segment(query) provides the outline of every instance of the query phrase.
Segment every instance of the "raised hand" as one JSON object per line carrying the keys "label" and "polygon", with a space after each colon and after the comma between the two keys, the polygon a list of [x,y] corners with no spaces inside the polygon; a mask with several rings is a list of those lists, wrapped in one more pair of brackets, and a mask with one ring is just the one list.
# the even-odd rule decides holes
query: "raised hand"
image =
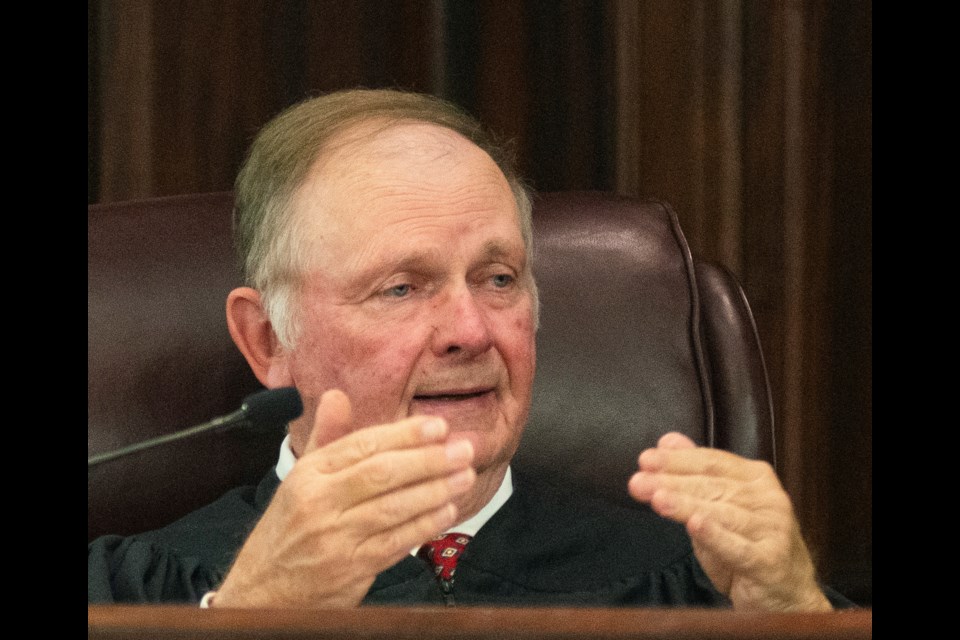
{"label": "raised hand", "polygon": [[746,610],[795,611],[824,611],[832,608],[816,581],[815,570],[789,499],[771,466],[765,462],[752,460],[721,450],[697,446],[688,438],[678,433],[670,433],[661,437],[656,447],[642,452],[638,458],[639,470],[628,482],[628,491],[635,500],[649,503],[658,514],[684,524],[691,538],[695,554],[716,588],[729,597],[735,608]]}
{"label": "raised hand", "polygon": [[350,402],[341,391],[326,391],[317,409],[309,445],[278,489],[267,509],[241,550],[210,606],[249,606],[318,607],[354,606],[360,603],[378,573],[392,566],[419,544],[454,524],[458,515],[452,499],[470,489],[477,477],[471,466],[473,452],[469,442],[462,440],[447,442],[448,426],[442,419],[417,416],[389,424],[358,429],[320,448],[314,444],[322,433],[343,432],[350,419]]}

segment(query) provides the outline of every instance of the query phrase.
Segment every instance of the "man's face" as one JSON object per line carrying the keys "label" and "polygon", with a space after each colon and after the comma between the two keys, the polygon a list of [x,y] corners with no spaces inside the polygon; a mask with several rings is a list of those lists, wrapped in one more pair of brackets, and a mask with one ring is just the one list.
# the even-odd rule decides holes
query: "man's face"
{"label": "man's face", "polygon": [[[529,409],[535,364],[535,337],[533,287],[513,194],[503,174],[487,154],[456,133],[437,126],[409,122],[376,132],[369,126],[355,128],[346,141],[314,167],[295,200],[299,229],[308,235],[309,265],[300,295],[302,331],[289,357],[290,376],[304,397],[305,415],[290,428],[295,452],[303,451],[318,399],[324,391],[337,387],[349,396],[353,409],[353,429],[391,422],[417,414],[440,415],[448,421],[454,436],[472,441],[477,472],[504,468],[516,449]],[[325,443],[345,434],[327,433]]]}

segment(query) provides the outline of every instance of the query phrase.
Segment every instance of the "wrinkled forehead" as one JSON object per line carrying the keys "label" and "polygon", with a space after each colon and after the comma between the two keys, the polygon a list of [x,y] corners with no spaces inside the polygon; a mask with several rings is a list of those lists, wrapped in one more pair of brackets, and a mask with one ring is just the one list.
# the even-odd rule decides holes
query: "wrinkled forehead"
{"label": "wrinkled forehead", "polygon": [[438,125],[413,121],[391,122],[379,120],[357,124],[341,132],[325,146],[294,198],[294,215],[302,233],[319,225],[327,231],[318,235],[332,239],[336,228],[362,229],[388,220],[395,211],[420,208],[424,216],[452,211],[484,211],[497,210],[508,214],[519,223],[516,200],[506,177],[488,154],[459,133]]}
{"label": "wrinkled forehead", "polygon": [[509,188],[507,182],[500,169],[485,151],[457,132],[436,124],[410,120],[392,121],[379,118],[353,124],[340,132],[324,145],[307,176],[305,182],[336,179],[344,180],[367,178],[379,175],[388,178],[399,173],[423,171],[418,177],[426,184],[448,177],[451,172],[463,171],[477,180],[485,179],[500,182]]}

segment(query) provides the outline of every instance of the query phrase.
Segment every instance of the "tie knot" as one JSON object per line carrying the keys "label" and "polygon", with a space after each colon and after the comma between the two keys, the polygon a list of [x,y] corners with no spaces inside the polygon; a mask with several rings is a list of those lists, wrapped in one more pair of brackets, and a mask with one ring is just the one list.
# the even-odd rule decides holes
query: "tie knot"
{"label": "tie knot", "polygon": [[456,565],[467,543],[471,540],[472,536],[460,533],[449,533],[437,537],[426,543],[419,549],[418,556],[430,563],[433,567],[435,576],[442,581],[452,582],[456,569]]}

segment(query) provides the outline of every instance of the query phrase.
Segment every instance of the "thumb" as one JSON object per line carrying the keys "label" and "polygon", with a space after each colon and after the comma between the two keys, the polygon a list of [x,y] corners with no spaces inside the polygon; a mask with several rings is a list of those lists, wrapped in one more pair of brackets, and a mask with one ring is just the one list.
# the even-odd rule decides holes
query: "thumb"
{"label": "thumb", "polygon": [[313,424],[304,454],[307,454],[351,432],[352,424],[352,410],[350,400],[344,392],[338,389],[330,389],[322,394],[316,410]]}

